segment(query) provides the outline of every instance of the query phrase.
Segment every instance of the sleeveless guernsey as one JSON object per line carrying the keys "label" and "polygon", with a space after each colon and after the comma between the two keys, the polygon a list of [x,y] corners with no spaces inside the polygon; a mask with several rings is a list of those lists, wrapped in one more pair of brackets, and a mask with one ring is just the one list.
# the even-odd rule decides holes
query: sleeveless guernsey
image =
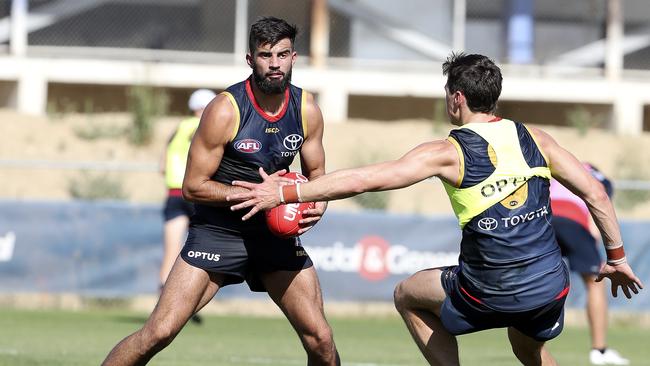
{"label": "sleeveless guernsey", "polygon": [[462,290],[475,300],[496,310],[509,311],[521,311],[533,309],[565,295],[568,290],[568,275],[550,223],[549,180],[551,176],[547,161],[531,134],[523,124],[504,119],[488,123],[471,123],[452,131],[448,139],[456,148],[460,158],[460,177],[455,186],[444,183],[462,232],[459,264],[461,268],[459,279]]}
{"label": "sleeveless guernsey", "polygon": [[[299,154],[302,145],[307,135],[307,120],[304,114],[307,93],[300,88],[290,84],[285,93],[285,102],[283,108],[277,116],[271,116],[265,113],[256,102],[252,90],[249,78],[228,88],[222,93],[229,99],[236,111],[236,121],[231,140],[225,147],[224,153],[218,169],[210,179],[230,185],[233,180],[239,180],[258,183],[262,181],[258,171],[258,167],[263,167],[268,174],[284,169],[288,170],[295,157]],[[202,221],[212,224],[222,225],[224,220],[230,222],[233,215],[241,216],[241,213],[232,214],[229,208],[220,208],[196,203],[196,214]]]}

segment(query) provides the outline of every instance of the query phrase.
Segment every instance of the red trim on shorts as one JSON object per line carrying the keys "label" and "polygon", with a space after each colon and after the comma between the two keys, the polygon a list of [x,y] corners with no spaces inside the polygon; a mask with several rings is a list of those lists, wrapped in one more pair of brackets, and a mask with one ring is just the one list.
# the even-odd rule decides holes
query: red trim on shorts
{"label": "red trim on shorts", "polygon": [[502,118],[497,116],[495,116],[495,117],[487,121],[489,122],[487,123],[492,122],[497,122],[502,120]]}
{"label": "red trim on shorts", "polygon": [[272,116],[266,113],[258,104],[253,93],[250,82],[250,78],[245,82],[246,91],[251,102],[256,111],[265,119],[270,122],[276,122],[282,118],[286,113],[289,103],[289,86],[285,91],[284,100],[284,104],[280,113],[275,116]]}
{"label": "red trim on shorts", "polygon": [[480,304],[482,303],[482,301],[475,297],[471,295],[462,287],[460,287],[460,290],[471,299]]}
{"label": "red trim on shorts", "polygon": [[171,197],[182,197],[182,189],[173,188],[168,190],[168,196]]}
{"label": "red trim on shorts", "polygon": [[563,290],[556,296],[554,300],[558,300],[564,297],[569,293],[570,287],[568,286]]}

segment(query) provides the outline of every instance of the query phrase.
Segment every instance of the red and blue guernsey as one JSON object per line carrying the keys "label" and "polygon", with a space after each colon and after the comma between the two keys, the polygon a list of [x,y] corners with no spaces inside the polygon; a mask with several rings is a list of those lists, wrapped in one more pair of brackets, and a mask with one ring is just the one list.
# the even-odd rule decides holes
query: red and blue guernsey
{"label": "red and blue guernsey", "polygon": [[[230,185],[233,180],[239,180],[258,183],[262,181],[258,171],[260,166],[269,174],[282,169],[288,169],[294,159],[299,153],[307,134],[305,108],[307,93],[300,88],[290,84],[284,94],[285,101],[282,109],[279,114],[272,116],[264,112],[257,103],[251,88],[251,82],[250,78],[226,89],[222,94],[229,99],[235,110],[236,123],[229,142],[225,147],[223,157],[217,170],[210,179]],[[209,223],[217,216],[222,216],[225,212],[231,210],[196,203],[196,212],[203,220]]]}
{"label": "red and blue guernsey", "polygon": [[444,183],[462,231],[462,237],[459,261],[459,278],[460,290],[473,300],[497,311],[524,311],[536,308],[567,295],[569,283],[568,271],[562,259],[550,220],[549,180],[551,176],[547,161],[531,134],[523,124],[498,118],[489,123],[470,123],[452,131],[448,139],[456,148],[460,158],[460,178],[454,185]]}

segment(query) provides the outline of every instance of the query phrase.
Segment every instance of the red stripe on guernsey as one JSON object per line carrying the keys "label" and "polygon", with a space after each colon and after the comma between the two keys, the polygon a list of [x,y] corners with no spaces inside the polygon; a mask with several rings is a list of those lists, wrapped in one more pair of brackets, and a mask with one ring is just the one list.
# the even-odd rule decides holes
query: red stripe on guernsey
{"label": "red stripe on guernsey", "polygon": [[587,230],[589,230],[589,218],[588,214],[585,214],[583,209],[576,203],[571,201],[563,200],[551,199],[551,208],[554,216],[566,218],[578,223],[582,226]]}
{"label": "red stripe on guernsey", "polygon": [[570,287],[568,286],[558,294],[555,298],[555,300],[558,300],[564,297],[569,293]]}
{"label": "red stripe on guernsey", "polygon": [[168,196],[171,197],[182,197],[182,190],[180,189],[169,189],[168,192]]}
{"label": "red stripe on guernsey", "polygon": [[497,122],[502,120],[502,118],[497,116],[495,116],[495,117],[487,121],[489,122],[487,123],[492,122]]}
{"label": "red stripe on guernsey", "polygon": [[480,304],[483,303],[479,299],[471,295],[462,287],[460,287],[460,290],[467,296],[471,299]]}
{"label": "red stripe on guernsey", "polygon": [[289,86],[285,91],[284,99],[284,103],[281,112],[275,116],[272,116],[266,113],[258,104],[253,93],[250,82],[250,78],[246,80],[246,91],[251,102],[256,111],[265,119],[270,122],[276,122],[282,118],[285,114],[288,108],[289,100]]}

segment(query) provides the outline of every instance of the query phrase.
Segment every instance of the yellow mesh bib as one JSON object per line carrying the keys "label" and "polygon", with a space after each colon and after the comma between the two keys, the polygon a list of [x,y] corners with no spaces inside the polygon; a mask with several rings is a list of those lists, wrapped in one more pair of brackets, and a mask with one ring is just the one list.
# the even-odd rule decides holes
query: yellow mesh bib
{"label": "yellow mesh bib", "polygon": [[[443,181],[445,189],[450,199],[454,212],[462,229],[471,219],[497,203],[503,200],[525,184],[531,178],[535,176],[550,179],[551,175],[549,167],[529,167],[521,150],[516,127],[513,121],[503,119],[497,122],[483,123],[472,123],[459,127],[474,131],[488,142],[488,153],[491,161],[495,167],[495,171],[483,181],[471,187],[459,188],[451,185]],[[452,137],[448,138],[457,149],[461,164],[461,175],[467,169],[464,155],[458,141]]]}
{"label": "yellow mesh bib", "polygon": [[165,179],[167,187],[172,189],[181,188],[185,172],[187,157],[192,138],[201,120],[197,117],[192,117],[182,121],[179,125],[176,132],[167,147],[166,156]]}

